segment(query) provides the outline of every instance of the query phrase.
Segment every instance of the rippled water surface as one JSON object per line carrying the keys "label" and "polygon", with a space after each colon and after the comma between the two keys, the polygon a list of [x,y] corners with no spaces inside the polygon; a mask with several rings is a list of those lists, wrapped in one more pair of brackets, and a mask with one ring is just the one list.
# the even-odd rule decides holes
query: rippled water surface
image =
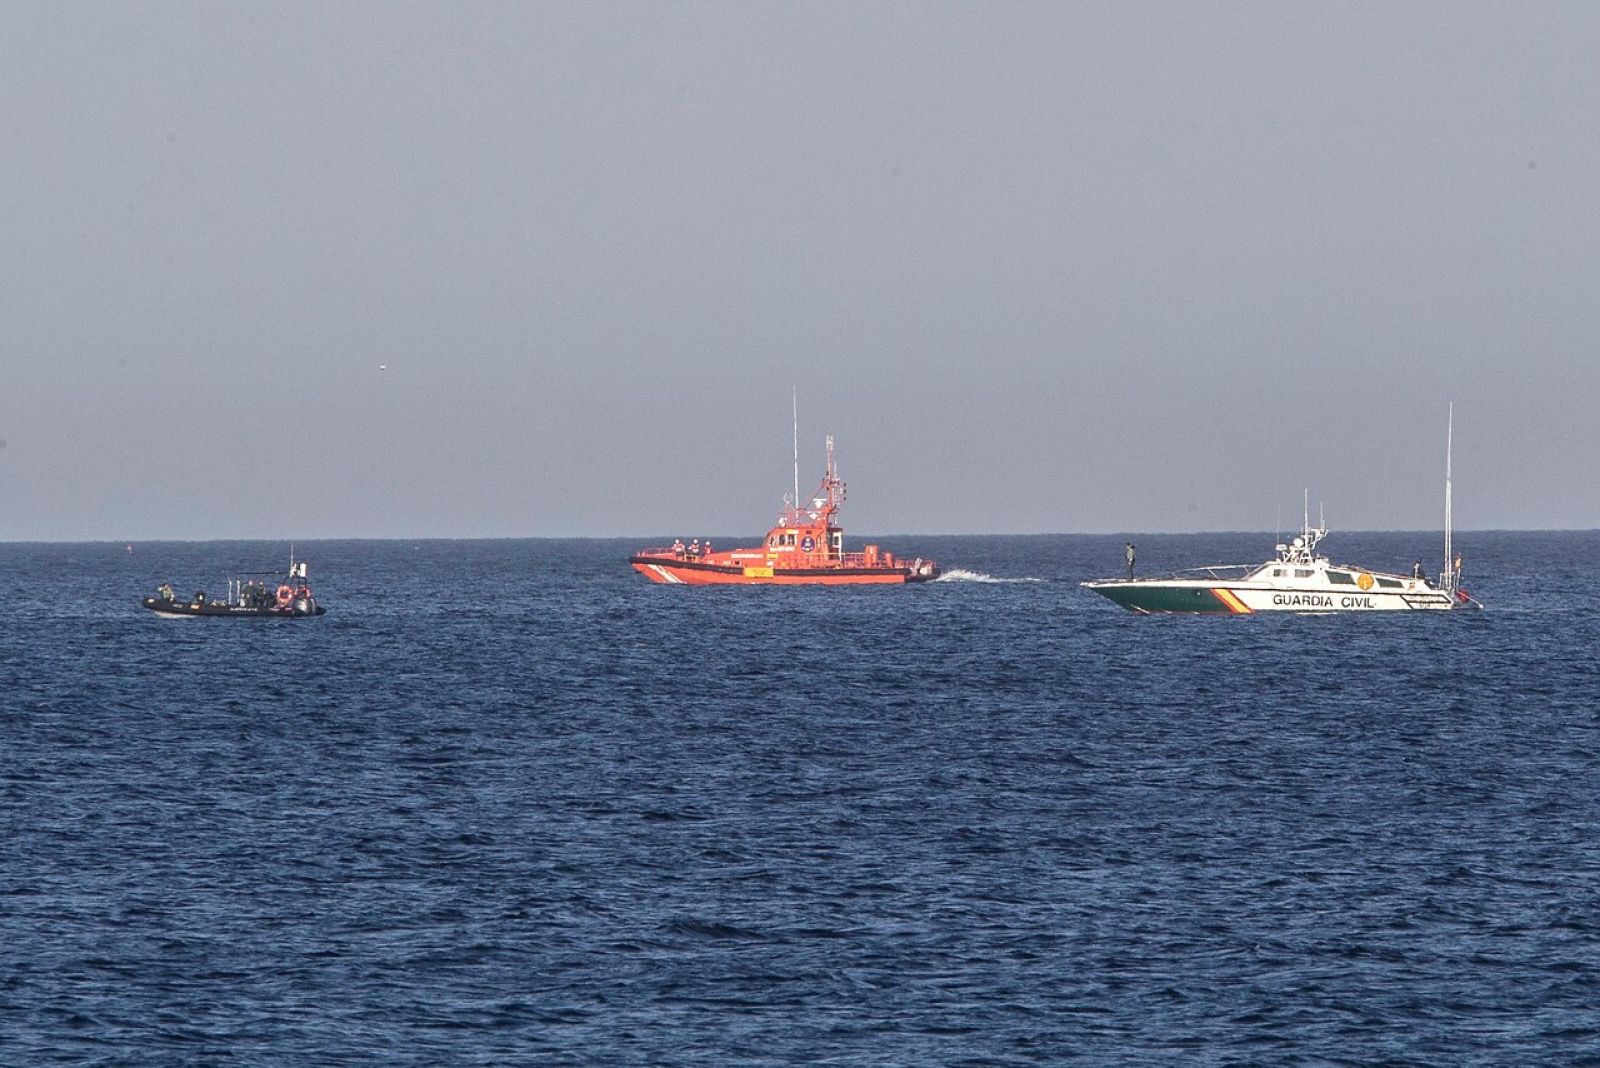
{"label": "rippled water surface", "polygon": [[[623,1064],[1595,1063],[1600,1044],[1600,707],[1593,534],[1468,534],[1466,583],[1490,608],[1470,615],[1135,618],[1075,585],[1120,569],[1120,537],[884,538],[893,550],[935,556],[965,576],[908,589],[691,589],[650,585],[624,566],[629,542],[327,542],[300,545],[329,615],[311,621],[159,620],[136,605],[160,581],[221,592],[227,575],[277,568],[288,547],[261,543],[0,546],[0,578],[10,607],[0,633],[0,1063]],[[1140,538],[1141,569],[1260,560],[1270,535]],[[1401,571],[1438,555],[1436,535],[1334,533],[1333,557]]]}

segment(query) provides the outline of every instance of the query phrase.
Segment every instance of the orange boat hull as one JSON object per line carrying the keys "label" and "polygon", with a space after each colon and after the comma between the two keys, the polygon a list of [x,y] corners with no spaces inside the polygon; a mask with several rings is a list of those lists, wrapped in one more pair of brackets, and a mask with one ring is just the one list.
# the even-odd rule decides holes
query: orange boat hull
{"label": "orange boat hull", "polygon": [[700,585],[896,585],[930,580],[938,574],[915,574],[909,567],[879,568],[851,567],[749,567],[664,557],[634,556],[628,561],[636,571],[656,583]]}

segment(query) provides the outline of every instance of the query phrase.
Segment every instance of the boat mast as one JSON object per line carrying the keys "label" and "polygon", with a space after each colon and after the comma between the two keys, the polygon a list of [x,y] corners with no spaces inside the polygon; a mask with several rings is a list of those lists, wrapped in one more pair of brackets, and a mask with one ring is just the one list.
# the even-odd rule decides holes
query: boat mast
{"label": "boat mast", "polygon": [[1441,586],[1448,591],[1454,591],[1455,578],[1452,562],[1452,481],[1453,415],[1453,401],[1450,401],[1447,414],[1447,442],[1445,487],[1444,546],[1443,569],[1441,577]]}
{"label": "boat mast", "polygon": [[793,434],[793,459],[794,485],[792,501],[792,507],[799,510],[798,479],[798,423],[797,400],[797,387],[792,386]]}

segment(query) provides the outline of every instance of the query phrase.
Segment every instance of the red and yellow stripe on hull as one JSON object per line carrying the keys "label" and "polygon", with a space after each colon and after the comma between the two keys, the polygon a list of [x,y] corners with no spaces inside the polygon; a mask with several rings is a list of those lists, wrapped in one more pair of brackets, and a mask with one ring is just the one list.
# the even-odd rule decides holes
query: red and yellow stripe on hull
{"label": "red and yellow stripe on hull", "polygon": [[1227,588],[1212,588],[1211,593],[1234,614],[1249,614],[1253,611],[1240,600],[1238,596]]}

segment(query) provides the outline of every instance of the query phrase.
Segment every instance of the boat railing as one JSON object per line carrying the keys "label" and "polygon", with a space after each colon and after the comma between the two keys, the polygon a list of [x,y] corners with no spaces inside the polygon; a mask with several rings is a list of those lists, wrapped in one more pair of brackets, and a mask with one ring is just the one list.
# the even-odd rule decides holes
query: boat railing
{"label": "boat railing", "polygon": [[278,590],[286,586],[291,590],[294,597],[311,596],[311,590],[306,579],[295,576],[279,576],[275,578],[258,575],[248,575],[243,577],[229,579],[227,583],[228,588],[225,603],[232,606],[240,606],[245,604],[244,593],[247,586],[254,586],[264,591],[268,597],[276,599]]}
{"label": "boat railing", "polygon": [[1180,579],[1193,578],[1231,579],[1242,577],[1261,566],[1260,564],[1240,564],[1238,565],[1213,565],[1184,569],[1173,572],[1171,577]]}
{"label": "boat railing", "polygon": [[665,546],[649,547],[638,550],[630,555],[637,557],[649,557],[676,560],[702,560],[708,554],[698,546],[682,545],[684,546]]}

